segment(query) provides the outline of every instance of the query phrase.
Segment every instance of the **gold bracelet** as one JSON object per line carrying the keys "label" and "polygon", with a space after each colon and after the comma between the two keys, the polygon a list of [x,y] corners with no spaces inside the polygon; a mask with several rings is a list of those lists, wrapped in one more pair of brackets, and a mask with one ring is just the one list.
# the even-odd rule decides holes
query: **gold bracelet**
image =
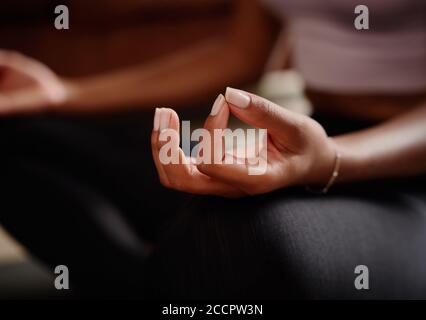
{"label": "gold bracelet", "polygon": [[340,152],[336,150],[336,153],[334,166],[332,174],[328,182],[324,188],[319,190],[316,190],[309,187],[305,187],[307,191],[315,193],[326,194],[333,185],[338,177],[339,175],[341,163],[341,156]]}

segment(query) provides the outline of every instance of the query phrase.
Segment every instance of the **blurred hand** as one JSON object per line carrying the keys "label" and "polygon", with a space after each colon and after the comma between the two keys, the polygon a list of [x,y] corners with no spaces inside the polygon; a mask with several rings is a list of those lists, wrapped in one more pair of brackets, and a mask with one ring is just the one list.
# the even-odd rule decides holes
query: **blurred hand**
{"label": "blurred hand", "polygon": [[64,83],[46,66],[35,60],[18,53],[4,50],[0,50],[0,116],[5,115],[23,113],[35,113],[44,111],[48,109],[52,106],[64,103],[67,97],[67,89]]}
{"label": "blurred hand", "polygon": [[[226,94],[226,98],[219,96],[213,107],[212,112],[206,120],[204,128],[209,130],[226,128],[230,112],[244,122],[254,127],[267,129],[267,141],[266,148],[260,151],[258,155],[263,154],[267,164],[265,173],[258,175],[249,175],[251,163],[248,159],[235,159],[234,164],[216,163],[208,164],[204,163],[196,164],[194,160],[186,156],[179,147],[179,119],[176,113],[171,109],[157,109],[154,121],[154,129],[152,133],[152,152],[161,183],[167,187],[186,192],[198,194],[209,194],[227,197],[238,197],[265,193],[288,186],[303,185],[326,185],[332,173],[335,160],[336,152],[333,140],[328,137],[321,125],[309,117],[291,112],[267,100],[252,94],[239,90],[228,88]],[[173,147],[180,157],[180,164],[165,164],[160,161],[159,153],[161,148],[166,142],[159,139],[160,133],[172,136],[174,141]],[[213,147],[213,153],[222,152],[225,157],[227,152]]]}

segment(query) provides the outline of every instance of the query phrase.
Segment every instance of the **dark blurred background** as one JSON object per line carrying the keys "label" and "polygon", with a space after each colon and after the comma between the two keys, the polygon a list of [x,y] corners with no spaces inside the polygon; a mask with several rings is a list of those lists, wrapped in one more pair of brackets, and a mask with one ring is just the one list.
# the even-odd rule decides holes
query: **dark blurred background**
{"label": "dark blurred background", "polygon": [[[226,28],[233,1],[221,0],[163,0],[159,1],[149,0],[125,0],[121,1],[109,0],[65,0],[60,1],[50,0],[7,0],[0,3],[0,44],[2,48],[13,49],[35,58],[45,63],[59,74],[66,76],[81,76],[147,61],[187,46],[192,43],[221,34]],[[55,19],[54,8],[59,4],[67,5],[70,12],[70,29],[65,31],[52,28]]]}

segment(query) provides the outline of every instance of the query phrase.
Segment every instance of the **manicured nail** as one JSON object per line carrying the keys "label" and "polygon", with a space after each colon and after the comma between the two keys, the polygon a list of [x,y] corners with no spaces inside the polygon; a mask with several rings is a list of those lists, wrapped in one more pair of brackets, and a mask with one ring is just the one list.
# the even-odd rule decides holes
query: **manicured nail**
{"label": "manicured nail", "polygon": [[216,99],[213,105],[210,115],[212,116],[216,116],[218,114],[222,107],[224,102],[224,97],[221,93]]}
{"label": "manicured nail", "polygon": [[161,109],[160,126],[160,131],[161,131],[168,128],[170,120],[170,114],[169,110],[163,108]]}
{"label": "manicured nail", "polygon": [[159,130],[160,118],[160,112],[159,108],[157,108],[155,109],[154,122],[153,127],[154,131],[158,131]]}
{"label": "manicured nail", "polygon": [[248,107],[250,103],[251,100],[249,96],[241,91],[233,88],[227,87],[225,95],[226,101],[239,108],[243,109]]}

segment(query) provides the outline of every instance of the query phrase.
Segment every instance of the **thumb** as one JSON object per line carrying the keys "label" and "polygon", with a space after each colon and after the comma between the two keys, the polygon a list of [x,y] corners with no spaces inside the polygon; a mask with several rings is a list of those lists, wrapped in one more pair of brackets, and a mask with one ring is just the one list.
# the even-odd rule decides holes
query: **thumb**
{"label": "thumb", "polygon": [[276,140],[284,140],[288,143],[292,142],[298,144],[303,134],[303,130],[307,117],[288,110],[268,100],[253,94],[240,90],[228,87],[226,91],[225,98],[230,107],[230,111],[238,118],[248,124],[257,128],[263,128],[267,129],[269,134]]}

